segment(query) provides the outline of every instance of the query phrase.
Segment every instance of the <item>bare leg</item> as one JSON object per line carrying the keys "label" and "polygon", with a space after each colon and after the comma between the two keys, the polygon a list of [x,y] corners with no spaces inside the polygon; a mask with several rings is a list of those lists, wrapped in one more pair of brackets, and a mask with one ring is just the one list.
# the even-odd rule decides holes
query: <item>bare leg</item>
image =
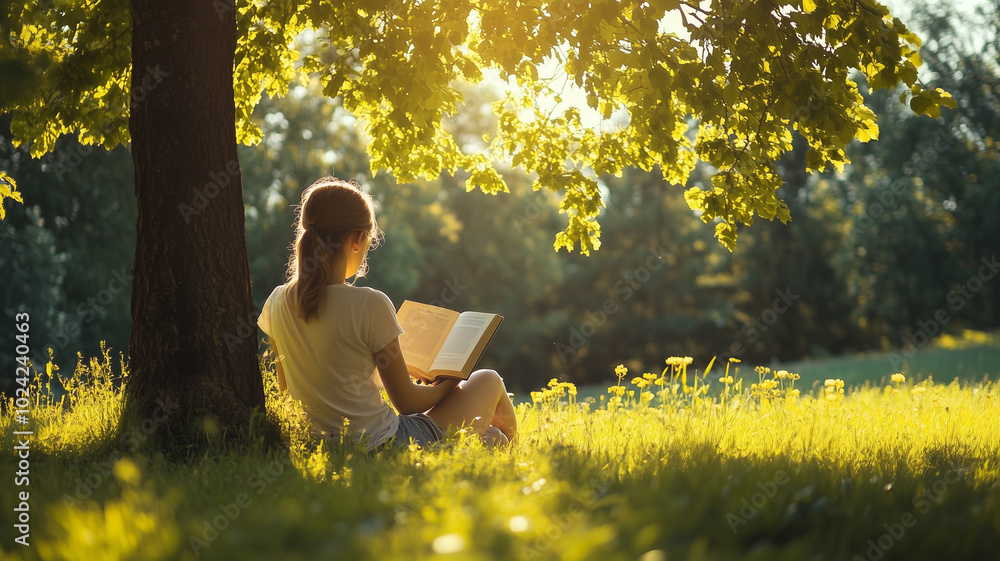
{"label": "bare leg", "polygon": [[513,440],[517,430],[517,422],[513,406],[500,376],[494,370],[478,370],[471,375],[469,379],[462,382],[436,406],[426,412],[442,429],[471,427],[474,432],[484,436],[492,426],[500,430],[507,439]]}
{"label": "bare leg", "polygon": [[499,400],[495,410],[491,425],[500,429],[511,442],[517,441],[517,421],[514,406],[509,396],[507,394],[505,387],[503,394]]}

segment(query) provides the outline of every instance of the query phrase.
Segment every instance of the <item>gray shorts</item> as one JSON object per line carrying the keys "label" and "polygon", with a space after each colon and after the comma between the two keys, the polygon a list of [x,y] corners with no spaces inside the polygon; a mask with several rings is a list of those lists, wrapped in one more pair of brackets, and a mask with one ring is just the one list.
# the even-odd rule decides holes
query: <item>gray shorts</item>
{"label": "gray shorts", "polygon": [[416,414],[404,415],[398,415],[399,423],[395,435],[394,446],[402,448],[408,446],[411,440],[424,448],[429,444],[441,440],[444,436],[444,431],[429,417],[421,412]]}

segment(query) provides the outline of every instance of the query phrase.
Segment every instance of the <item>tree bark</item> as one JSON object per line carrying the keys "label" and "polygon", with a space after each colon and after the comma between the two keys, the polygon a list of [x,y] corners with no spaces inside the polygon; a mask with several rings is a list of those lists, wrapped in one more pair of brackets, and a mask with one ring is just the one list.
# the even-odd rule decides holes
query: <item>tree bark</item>
{"label": "tree bark", "polygon": [[233,74],[237,32],[234,0],[132,0],[132,93],[129,123],[138,212],[131,307],[132,323],[125,400],[131,422],[166,431],[173,446],[208,414],[224,432],[248,426],[253,407],[264,408],[264,396],[257,354],[258,346],[245,235],[241,175],[236,148]]}

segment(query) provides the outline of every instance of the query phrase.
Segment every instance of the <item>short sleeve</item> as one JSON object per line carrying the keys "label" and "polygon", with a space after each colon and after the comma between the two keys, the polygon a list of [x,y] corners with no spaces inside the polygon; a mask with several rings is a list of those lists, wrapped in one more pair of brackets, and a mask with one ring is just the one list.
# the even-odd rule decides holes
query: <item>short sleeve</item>
{"label": "short sleeve", "polygon": [[373,289],[366,301],[365,309],[366,315],[365,328],[365,342],[372,354],[382,349],[394,339],[404,332],[396,318],[395,309],[390,299],[383,293]]}
{"label": "short sleeve", "polygon": [[270,315],[269,308],[279,288],[275,288],[266,300],[262,307],[261,313],[257,320],[258,327],[266,334],[267,334],[269,339],[272,337],[271,333]]}

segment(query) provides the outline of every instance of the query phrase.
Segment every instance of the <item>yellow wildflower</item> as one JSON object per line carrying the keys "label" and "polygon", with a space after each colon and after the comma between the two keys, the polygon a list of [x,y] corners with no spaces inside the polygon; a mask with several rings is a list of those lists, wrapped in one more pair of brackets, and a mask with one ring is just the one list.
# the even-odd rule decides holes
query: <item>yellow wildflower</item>
{"label": "yellow wildflower", "polygon": [[905,376],[901,373],[895,373],[891,375],[891,381],[894,383],[904,383],[905,381]]}
{"label": "yellow wildflower", "polygon": [[827,379],[824,383],[827,400],[836,400],[844,396],[844,382],[840,379]]}

